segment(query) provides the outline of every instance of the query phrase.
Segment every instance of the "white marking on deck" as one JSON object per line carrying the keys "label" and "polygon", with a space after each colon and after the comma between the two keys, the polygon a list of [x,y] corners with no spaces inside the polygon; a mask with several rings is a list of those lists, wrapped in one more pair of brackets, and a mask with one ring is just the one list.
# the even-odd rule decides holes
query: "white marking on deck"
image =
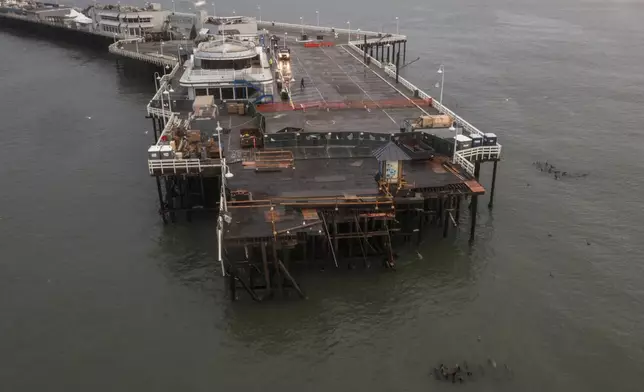
{"label": "white marking on deck", "polygon": [[353,57],[367,68],[373,73],[386,83],[401,95],[408,100],[426,115],[431,115],[417,104],[407,95],[402,92],[388,81],[382,76],[376,72],[370,67],[348,50],[345,47],[345,45],[339,45],[342,49]]}
{"label": "white marking on deck", "polygon": [[302,68],[311,82],[311,83],[315,89],[318,93],[323,102],[326,104],[327,102],[324,98],[320,91],[317,87],[315,83],[314,84],[313,79],[308,72],[307,68],[305,67],[301,61],[298,56],[295,56],[299,64]]}
{"label": "white marking on deck", "polygon": [[344,70],[342,66],[335,61],[322,47],[318,48],[334,63],[338,66],[341,71],[348,77],[351,82],[357,86],[371,101],[375,103],[382,112],[387,115],[394,124],[398,124],[397,123],[394,118],[385,110],[380,106],[380,104],[369,95],[366,90],[364,90],[360,84],[356,83],[352,76]]}

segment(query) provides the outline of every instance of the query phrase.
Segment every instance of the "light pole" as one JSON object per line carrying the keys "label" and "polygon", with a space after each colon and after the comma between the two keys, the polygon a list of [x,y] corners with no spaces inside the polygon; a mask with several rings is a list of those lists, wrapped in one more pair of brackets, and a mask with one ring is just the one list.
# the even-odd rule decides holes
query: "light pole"
{"label": "light pole", "polygon": [[212,3],[213,11],[213,17],[216,18],[216,9],[215,2]]}
{"label": "light pole", "polygon": [[261,5],[257,5],[257,7],[259,15],[259,20],[261,23],[262,19],[261,10]]}
{"label": "light pole", "polygon": [[314,11],[316,12],[317,24],[318,28],[320,26],[319,11],[319,10]]}
{"label": "light pole", "polygon": [[155,95],[157,91],[158,93],[158,91],[160,87],[159,85],[161,78],[158,72],[155,72],[154,75],[155,89],[156,87]]}
{"label": "light pole", "polygon": [[174,91],[171,86],[170,89],[171,90],[165,89],[164,90],[162,94],[167,96],[168,104],[168,109],[170,112],[171,115],[172,113],[172,109],[171,104],[170,93],[174,92]]}
{"label": "light pole", "polygon": [[396,34],[399,35],[399,17],[395,17],[396,23]]}
{"label": "light pole", "polygon": [[444,81],[444,73],[445,75],[444,69],[444,65],[441,64],[438,69],[437,73],[441,74],[441,86],[439,102],[442,104],[443,97]]}
{"label": "light pole", "polygon": [[175,0],[172,0],[173,12],[173,14],[176,13],[176,7]]}
{"label": "light pole", "polygon": [[284,33],[284,48],[286,48],[287,34],[289,33],[285,32]]}
{"label": "light pole", "polygon": [[303,22],[303,18],[301,15],[300,19],[301,29],[301,34],[304,35],[304,27]]}
{"label": "light pole", "polygon": [[347,21],[348,29],[348,39],[347,43],[350,43],[351,37],[351,28],[350,21],[351,20]]}
{"label": "light pole", "polygon": [[452,160],[454,163],[455,159],[456,152],[457,146],[457,137],[458,133],[457,130],[452,123],[449,128],[449,130],[455,132],[454,143],[454,148]]}
{"label": "light pole", "polygon": [[[160,51],[162,59],[163,61],[163,48],[165,43],[162,39],[160,42]],[[165,67],[165,66],[163,67],[164,75],[166,74]]]}

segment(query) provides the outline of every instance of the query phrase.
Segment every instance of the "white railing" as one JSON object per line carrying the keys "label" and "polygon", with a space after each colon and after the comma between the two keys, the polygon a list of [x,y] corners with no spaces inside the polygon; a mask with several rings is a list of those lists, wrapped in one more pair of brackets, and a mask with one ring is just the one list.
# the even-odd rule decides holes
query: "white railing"
{"label": "white railing", "polygon": [[499,144],[492,146],[482,146],[465,149],[457,151],[457,153],[461,153],[463,157],[472,161],[483,160],[491,160],[500,158],[502,148]]}
{"label": "white railing", "polygon": [[167,174],[173,174],[191,172],[201,172],[205,169],[214,168],[219,168],[222,162],[218,159],[201,160],[199,159],[159,159],[157,160],[148,160],[149,171],[150,175]]}
{"label": "white railing", "polygon": [[174,66],[180,62],[175,56],[164,55],[153,53],[142,53],[124,49],[118,46],[125,43],[130,43],[138,41],[141,42],[142,38],[129,38],[117,41],[108,47],[108,51],[113,54],[131,58],[137,60],[154,64],[160,66]]}
{"label": "white railing", "polygon": [[469,174],[474,175],[475,167],[472,161],[493,160],[499,159],[501,155],[502,146],[498,144],[491,146],[481,146],[457,151],[454,155],[454,162],[462,166]]}
{"label": "white railing", "polygon": [[[456,124],[460,126],[471,134],[475,134],[483,137],[484,133],[475,127],[464,119],[420,89],[407,80],[398,75],[398,81],[414,94],[418,91],[418,97],[422,99],[431,99],[432,105],[439,113],[451,116]],[[500,159],[502,146],[498,143],[494,146],[485,146],[477,147],[457,152],[454,157],[454,162],[462,165],[472,175],[474,171],[474,167],[468,159]],[[395,68],[382,64],[372,57],[367,55],[371,59],[369,63],[374,64],[379,68],[383,69],[385,74],[393,79],[397,78]],[[365,52],[356,45],[363,44],[359,41],[353,41],[348,44],[348,47],[363,55]]]}
{"label": "white railing", "polygon": [[[300,30],[309,31],[329,33],[350,34],[374,36],[373,38],[368,38],[367,42],[370,43],[378,42],[388,43],[386,42],[402,41],[408,39],[404,35],[379,32],[354,29],[339,28],[313,25],[307,25],[269,21],[258,21],[256,25],[260,28],[264,28],[268,29],[275,27]],[[364,41],[354,41],[352,42],[364,43]],[[381,35],[381,38],[376,36]]]}
{"label": "white railing", "polygon": [[174,77],[182,65],[178,61],[171,71],[171,72],[162,76],[160,81],[159,88],[153,97],[149,102],[147,106],[147,111],[148,115],[160,117],[171,117],[173,113],[170,109],[166,110],[161,108],[157,108],[152,106],[152,102],[161,99],[161,96],[165,90],[169,81]]}
{"label": "white railing", "polygon": [[471,175],[473,176],[475,173],[475,167],[473,163],[463,156],[462,151],[457,151],[454,155],[454,163],[458,164],[459,165]]}

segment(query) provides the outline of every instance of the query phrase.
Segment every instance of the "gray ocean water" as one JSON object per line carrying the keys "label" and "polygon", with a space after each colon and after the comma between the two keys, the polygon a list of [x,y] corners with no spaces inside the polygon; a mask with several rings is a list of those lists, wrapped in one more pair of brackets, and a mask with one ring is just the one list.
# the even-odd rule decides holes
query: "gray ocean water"
{"label": "gray ocean water", "polygon": [[[644,87],[644,2],[638,1],[529,0],[356,2],[276,0],[262,6],[263,19],[313,23],[317,7],[322,23],[341,27],[350,18],[352,28],[395,30],[395,15],[410,40],[408,59],[422,58],[405,70],[407,77],[436,96],[437,66],[445,64],[445,102],[482,130],[497,133],[504,147],[494,212],[481,208],[476,243],[469,248],[466,230],[447,240],[436,238],[421,245],[422,261],[411,248],[395,273],[382,270],[309,272],[301,279],[310,299],[258,304],[228,301],[215,261],[215,228],[211,221],[164,226],[156,212],[156,193],[145,164],[150,125],[143,112],[153,89],[152,78],[126,77],[104,53],[0,31],[0,334],[0,390],[5,391],[245,391],[438,391],[455,389],[474,391],[640,391],[644,390],[644,231],[643,225]],[[440,363],[451,365],[465,361],[475,370],[475,380],[459,385],[432,380],[430,369]],[[257,14],[255,1],[217,3],[217,13]],[[557,180],[535,168],[534,161],[546,161],[580,177]],[[490,168],[484,168],[484,184],[489,184]]]}

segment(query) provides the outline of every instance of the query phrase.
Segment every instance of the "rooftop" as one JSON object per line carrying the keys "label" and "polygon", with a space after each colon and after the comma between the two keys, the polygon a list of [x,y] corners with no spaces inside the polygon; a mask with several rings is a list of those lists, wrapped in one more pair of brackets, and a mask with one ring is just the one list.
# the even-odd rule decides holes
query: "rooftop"
{"label": "rooftop", "polygon": [[244,42],[228,38],[224,39],[226,40],[214,40],[200,43],[194,53],[196,58],[209,59],[245,59],[252,58],[258,55],[255,44],[248,41]]}

